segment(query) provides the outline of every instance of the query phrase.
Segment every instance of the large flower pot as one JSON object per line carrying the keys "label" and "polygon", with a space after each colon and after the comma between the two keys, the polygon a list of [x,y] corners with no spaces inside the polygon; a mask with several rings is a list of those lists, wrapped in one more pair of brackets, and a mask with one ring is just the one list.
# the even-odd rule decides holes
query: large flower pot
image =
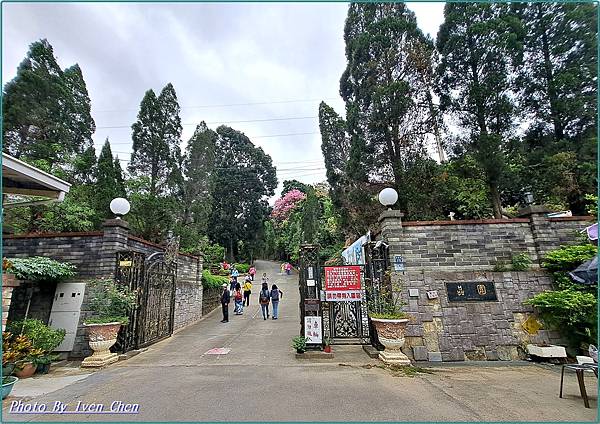
{"label": "large flower pot", "polygon": [[45,364],[38,364],[37,366],[36,373],[41,374],[48,374],[48,373],[50,369],[51,363],[47,363]]}
{"label": "large flower pot", "polygon": [[118,332],[122,324],[118,322],[111,322],[113,323],[97,324],[84,324],[87,328],[89,339],[89,344],[93,352],[92,356],[85,358],[80,367],[91,367],[96,368],[108,365],[118,361],[118,354],[110,352],[110,348],[116,343]]}
{"label": "large flower pot", "polygon": [[385,348],[385,350],[379,353],[379,357],[385,364],[408,365],[412,364],[409,359],[401,350],[405,343],[405,330],[409,319],[389,319],[371,318],[377,332],[378,339]]}
{"label": "large flower pot", "polygon": [[9,395],[12,390],[14,385],[18,380],[18,378],[14,376],[6,376],[8,377],[3,377],[2,390],[2,399],[4,399]]}
{"label": "large flower pot", "polygon": [[22,379],[30,377],[35,373],[37,366],[31,362],[27,362],[22,365],[22,367],[17,367],[14,372],[14,373],[17,377]]}
{"label": "large flower pot", "polygon": [[7,376],[11,375],[14,372],[15,368],[15,364],[13,363],[8,363],[4,365],[2,369],[2,376],[6,377]]}

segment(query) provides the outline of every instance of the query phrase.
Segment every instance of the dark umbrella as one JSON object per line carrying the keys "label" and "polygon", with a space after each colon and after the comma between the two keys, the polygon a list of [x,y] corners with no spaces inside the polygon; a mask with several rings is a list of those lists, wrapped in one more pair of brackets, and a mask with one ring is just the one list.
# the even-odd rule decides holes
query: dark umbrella
{"label": "dark umbrella", "polygon": [[594,258],[584,263],[579,266],[573,271],[568,273],[572,280],[581,284],[590,285],[597,283],[598,273],[598,258],[596,255]]}

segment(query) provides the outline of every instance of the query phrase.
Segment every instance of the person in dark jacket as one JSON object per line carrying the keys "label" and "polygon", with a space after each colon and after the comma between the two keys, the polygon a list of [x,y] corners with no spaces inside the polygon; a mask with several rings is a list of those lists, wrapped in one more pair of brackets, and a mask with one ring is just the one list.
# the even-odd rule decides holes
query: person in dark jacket
{"label": "person in dark jacket", "polygon": [[227,284],[223,284],[223,291],[221,297],[221,303],[222,307],[223,319],[220,323],[224,323],[228,322],[228,307],[230,300],[230,293],[227,287]]}

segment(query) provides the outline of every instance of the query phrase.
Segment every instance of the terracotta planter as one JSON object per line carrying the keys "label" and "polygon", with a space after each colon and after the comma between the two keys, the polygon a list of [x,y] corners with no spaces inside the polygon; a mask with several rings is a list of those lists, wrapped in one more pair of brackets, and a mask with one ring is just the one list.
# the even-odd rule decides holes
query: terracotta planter
{"label": "terracotta planter", "polygon": [[110,348],[116,343],[118,332],[121,326],[121,322],[111,322],[113,323],[97,324],[84,324],[88,332],[90,348],[94,351],[92,356],[85,358],[81,365],[83,367],[102,367],[118,361],[118,354],[110,352]]}
{"label": "terracotta planter", "polygon": [[381,343],[385,348],[385,350],[379,353],[379,357],[385,364],[408,365],[412,364],[408,358],[401,350],[405,343],[405,332],[408,321],[408,319],[389,319],[371,318],[377,332],[378,338]]}
{"label": "terracotta planter", "polygon": [[15,369],[14,373],[18,378],[22,379],[30,377],[35,373],[37,366],[35,365],[31,362],[26,362],[21,369],[17,368]]}

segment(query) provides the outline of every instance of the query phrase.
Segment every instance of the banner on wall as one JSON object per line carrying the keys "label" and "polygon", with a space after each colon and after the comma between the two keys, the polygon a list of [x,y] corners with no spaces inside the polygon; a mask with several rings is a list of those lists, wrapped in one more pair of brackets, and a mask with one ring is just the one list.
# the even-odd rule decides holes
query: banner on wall
{"label": "banner on wall", "polygon": [[367,234],[361,237],[354,242],[347,248],[342,252],[342,256],[346,265],[365,265],[364,245],[371,241],[370,232],[367,233]]}

